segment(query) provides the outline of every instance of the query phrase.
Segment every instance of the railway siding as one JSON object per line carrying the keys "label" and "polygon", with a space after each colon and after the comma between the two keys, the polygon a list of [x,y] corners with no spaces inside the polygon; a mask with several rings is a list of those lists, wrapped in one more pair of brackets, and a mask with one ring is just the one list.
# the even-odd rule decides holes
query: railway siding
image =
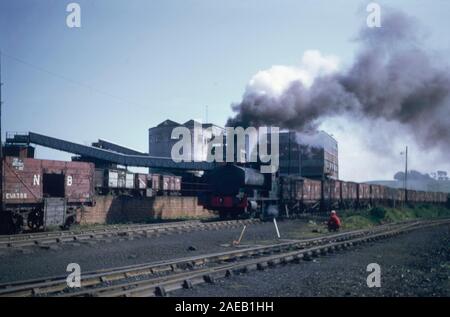
{"label": "railway siding", "polygon": [[248,219],[246,220],[236,220],[208,222],[194,221],[183,221],[171,223],[141,225],[113,226],[110,228],[104,228],[81,231],[69,231],[49,232],[30,234],[4,236],[0,236],[0,249],[11,248],[40,247],[58,244],[84,242],[90,242],[94,241],[99,242],[113,241],[114,239],[140,237],[149,237],[158,236],[162,234],[174,234],[198,230],[219,230],[223,228],[231,228],[241,226],[245,224],[256,224],[261,222],[255,219]]}
{"label": "railway siding", "polygon": [[[448,219],[438,221],[425,221],[386,225],[368,230],[360,230],[300,241],[287,242],[271,245],[197,256],[186,258],[118,268],[89,273],[83,276],[82,281],[83,289],[72,292],[62,292],[66,288],[65,279],[59,277],[5,284],[0,286],[0,294],[8,296],[37,296],[41,295],[96,296],[159,296],[184,287],[189,287],[201,283],[212,283],[218,278],[222,278],[237,273],[243,273],[258,269],[262,270],[276,265],[298,261],[302,259],[308,260],[328,253],[346,249],[367,242],[391,237],[418,228],[437,225],[450,222]],[[135,279],[143,276],[147,278]],[[118,280],[123,282],[117,284]]]}

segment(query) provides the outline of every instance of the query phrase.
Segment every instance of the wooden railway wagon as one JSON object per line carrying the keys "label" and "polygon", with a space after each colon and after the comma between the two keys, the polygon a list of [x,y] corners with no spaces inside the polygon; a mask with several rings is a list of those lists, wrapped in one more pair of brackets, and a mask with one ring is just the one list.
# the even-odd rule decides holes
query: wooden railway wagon
{"label": "wooden railway wagon", "polygon": [[99,194],[108,194],[112,193],[117,194],[123,194],[130,191],[135,189],[135,179],[134,174],[125,170],[115,169],[95,169],[95,188]]}
{"label": "wooden railway wagon", "polygon": [[369,184],[363,183],[359,183],[357,187],[358,191],[358,207],[363,208],[367,207],[370,205],[371,199],[371,189]]}
{"label": "wooden railway wagon", "polygon": [[[416,191],[416,202],[424,202],[426,198],[423,191]],[[408,199],[409,201],[409,197],[408,195]],[[404,192],[403,190],[400,191]]]}
{"label": "wooden railway wagon", "polygon": [[357,206],[358,192],[358,184],[353,182],[346,182],[342,181],[341,184],[341,208],[353,208]]}
{"label": "wooden railway wagon", "polygon": [[437,193],[435,192],[429,192],[428,195],[429,202],[437,203],[438,201]]}
{"label": "wooden railway wagon", "polygon": [[2,226],[1,230],[7,232],[18,232],[26,228],[37,230],[52,226],[67,226],[75,221],[76,210],[84,205],[93,203],[94,195],[94,184],[93,180],[94,170],[94,165],[90,163],[78,162],[69,162],[28,158],[5,157],[3,167],[3,198],[5,205],[5,209],[1,214],[0,225]]}
{"label": "wooden railway wagon", "polygon": [[439,203],[444,204],[448,204],[448,207],[450,207],[450,193],[445,193],[439,192],[438,195],[439,199]]}
{"label": "wooden railway wagon", "polygon": [[[397,203],[404,203],[405,201],[405,190],[401,189],[397,189],[396,191],[396,195],[395,199]],[[420,195],[419,196],[420,198]]]}
{"label": "wooden railway wagon", "polygon": [[168,174],[163,174],[152,173],[148,174],[135,174],[135,185],[134,189],[140,194],[149,197],[157,195],[172,195],[179,194],[181,190],[181,176],[179,176]]}
{"label": "wooden railway wagon", "polygon": [[439,197],[439,193],[437,192],[432,192],[433,200],[433,202],[438,203],[440,203]]}
{"label": "wooden railway wagon", "polygon": [[434,202],[435,200],[434,192],[424,192],[424,196],[425,202]]}
{"label": "wooden railway wagon", "polygon": [[412,190],[408,190],[407,193],[407,202],[412,204],[417,203],[439,203],[440,201],[439,202],[440,193],[433,192],[429,192]]}
{"label": "wooden railway wagon", "polygon": [[178,194],[181,189],[181,177],[177,175],[153,173],[149,174],[139,173],[133,173],[123,169],[95,169],[94,179],[96,194],[105,195],[111,194],[118,195],[143,196],[151,197],[157,195]]}
{"label": "wooden railway wagon", "polygon": [[320,181],[302,178],[303,177],[281,177],[280,182],[280,196],[284,204],[289,206],[290,213],[337,209],[338,208],[349,208],[357,206],[358,196],[358,184],[351,182],[345,182],[337,180],[331,180]]}
{"label": "wooden railway wagon", "polygon": [[149,180],[149,175],[147,174],[138,173],[134,174],[134,188],[139,192],[143,194],[145,194],[148,186]]}
{"label": "wooden railway wagon", "polygon": [[319,211],[321,207],[322,191],[322,182],[320,181],[308,179],[297,176],[291,176],[287,177],[279,177],[279,196],[281,199],[281,203],[285,205],[289,211],[289,213],[301,213],[315,211]]}
{"label": "wooden railway wagon", "polygon": [[374,206],[382,204],[385,204],[387,200],[386,199],[386,188],[385,186],[377,185],[372,185],[370,186],[371,190],[371,205]]}
{"label": "wooden railway wagon", "polygon": [[153,196],[157,194],[160,190],[160,175],[158,174],[148,174],[147,181],[148,186],[149,190],[147,192],[149,193],[148,196]]}
{"label": "wooden railway wagon", "polygon": [[401,205],[405,203],[405,193],[404,189],[400,189],[394,188],[386,187],[384,188],[385,194],[386,205],[393,207],[396,207]]}
{"label": "wooden railway wagon", "polygon": [[412,190],[408,190],[407,197],[409,202],[413,203],[417,203],[420,202],[420,191]]}
{"label": "wooden railway wagon", "polygon": [[450,193],[441,193],[442,196],[446,195],[444,196],[446,197],[442,197],[442,200],[445,205],[446,203],[447,208],[450,208]]}
{"label": "wooden railway wagon", "polygon": [[330,179],[322,181],[322,195],[323,200],[321,209],[325,210],[329,210],[333,209],[340,208],[342,204],[341,189],[342,185],[342,181]]}
{"label": "wooden railway wagon", "polygon": [[133,191],[136,195],[144,197],[152,197],[156,195],[160,190],[160,178],[161,178],[159,174],[153,174],[136,173],[134,176],[134,189]]}
{"label": "wooden railway wagon", "polygon": [[181,177],[173,175],[160,175],[160,181],[159,190],[164,194],[172,194],[172,195],[180,192],[181,190]]}
{"label": "wooden railway wagon", "polygon": [[441,193],[437,192],[435,193],[436,195],[436,202],[440,204],[444,203],[447,201],[442,201],[442,198]]}
{"label": "wooden railway wagon", "polygon": [[414,203],[418,202],[418,192],[415,190],[408,190],[407,195],[408,202]]}
{"label": "wooden railway wagon", "polygon": [[322,195],[322,186],[321,181],[313,180],[304,178],[296,180],[296,187],[297,191],[302,191],[301,198],[302,196],[302,201],[304,209],[317,210],[320,206],[321,199]]}
{"label": "wooden railway wagon", "polygon": [[433,195],[433,201],[437,203],[440,203],[439,197],[439,193],[438,192],[434,192],[432,193]]}
{"label": "wooden railway wagon", "polygon": [[[448,196],[443,193],[436,192],[436,201],[441,204],[446,203],[447,197],[445,196]],[[442,199],[443,197],[444,196],[445,200]],[[445,195],[441,195],[442,194],[443,194]]]}

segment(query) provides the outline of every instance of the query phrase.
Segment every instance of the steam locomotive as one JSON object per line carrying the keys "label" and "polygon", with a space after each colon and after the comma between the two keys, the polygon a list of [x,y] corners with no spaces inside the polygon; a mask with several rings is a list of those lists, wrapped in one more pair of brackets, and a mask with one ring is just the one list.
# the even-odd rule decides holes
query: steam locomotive
{"label": "steam locomotive", "polygon": [[216,168],[205,176],[205,181],[211,185],[211,194],[204,199],[206,208],[219,211],[221,217],[253,216],[275,216],[282,215],[289,216],[309,212],[327,211],[332,209],[365,208],[378,205],[393,206],[406,203],[411,204],[422,203],[445,204],[449,201],[448,193],[436,192],[429,192],[391,188],[385,186],[351,182],[331,179],[319,180],[309,179],[294,175],[279,176],[275,174],[261,174],[257,169],[230,164]]}

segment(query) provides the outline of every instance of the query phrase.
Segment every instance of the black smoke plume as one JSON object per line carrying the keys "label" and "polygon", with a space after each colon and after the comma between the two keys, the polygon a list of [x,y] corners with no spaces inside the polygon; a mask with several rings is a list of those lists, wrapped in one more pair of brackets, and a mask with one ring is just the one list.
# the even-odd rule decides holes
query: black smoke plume
{"label": "black smoke plume", "polygon": [[236,113],[235,117],[228,119],[227,126],[254,126],[271,125],[302,132],[315,130],[325,119],[336,116],[350,116],[356,120],[361,116],[367,119],[383,119],[397,123],[410,131],[420,145],[427,147],[438,147],[450,149],[450,70],[444,61],[436,55],[425,50],[420,29],[416,20],[399,11],[383,12],[381,28],[369,28],[363,25],[356,39],[360,46],[354,62],[350,67],[340,72],[318,77],[310,87],[306,87],[301,81],[293,81],[281,95],[276,97],[247,91],[240,103],[231,106]]}

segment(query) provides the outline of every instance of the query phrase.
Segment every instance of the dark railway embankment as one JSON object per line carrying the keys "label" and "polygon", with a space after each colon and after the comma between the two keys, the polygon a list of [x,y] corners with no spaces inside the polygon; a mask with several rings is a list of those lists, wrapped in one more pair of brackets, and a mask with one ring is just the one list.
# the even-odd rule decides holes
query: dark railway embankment
{"label": "dark railway embankment", "polygon": [[[303,261],[299,264],[290,264],[278,266],[264,271],[255,271],[215,281],[215,285],[207,284],[199,285],[191,289],[174,291],[170,296],[198,296],[243,297],[276,297],[299,296],[347,297],[351,296],[400,297],[420,296],[433,297],[450,297],[449,277],[450,273],[450,224],[439,226],[415,230],[391,239],[377,241],[357,246],[344,252],[319,257],[310,261]],[[366,281],[369,274],[366,266],[371,263],[378,263],[381,269],[381,287],[375,287],[369,288]]]}

